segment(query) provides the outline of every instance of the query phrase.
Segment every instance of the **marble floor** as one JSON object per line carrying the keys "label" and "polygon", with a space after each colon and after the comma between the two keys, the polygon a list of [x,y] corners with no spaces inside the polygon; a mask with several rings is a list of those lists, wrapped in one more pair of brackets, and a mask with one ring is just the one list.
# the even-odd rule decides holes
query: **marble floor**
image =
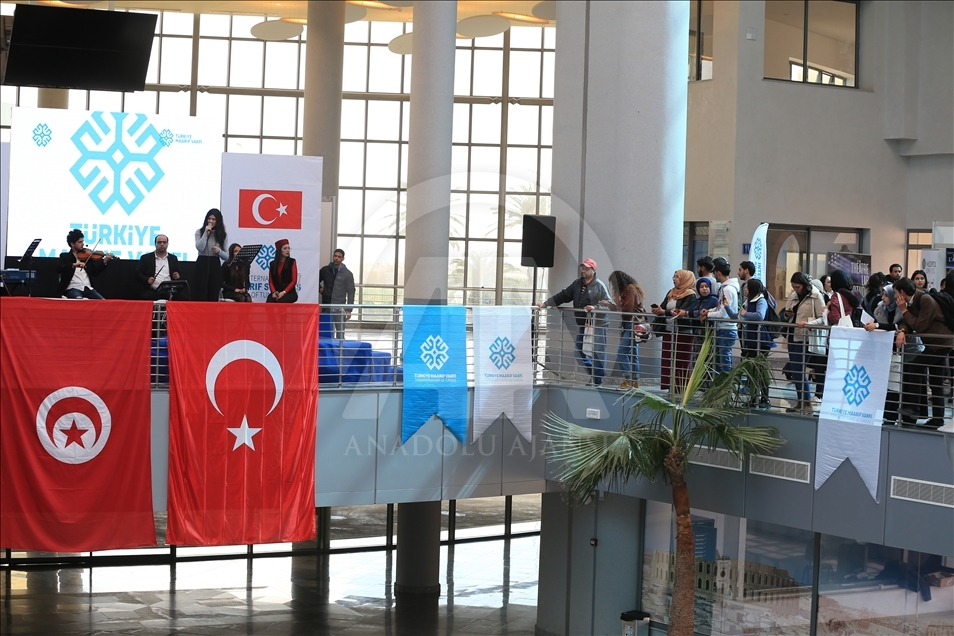
{"label": "marble floor", "polygon": [[539,540],[538,536],[460,544],[441,548],[441,596],[429,602],[397,600],[392,593],[392,576],[397,554],[380,551],[343,554],[181,562],[173,569],[166,565],[0,572],[0,633],[14,635],[134,634],[138,636],[252,634],[265,636],[343,634],[427,635],[466,634],[533,635],[536,614]]}

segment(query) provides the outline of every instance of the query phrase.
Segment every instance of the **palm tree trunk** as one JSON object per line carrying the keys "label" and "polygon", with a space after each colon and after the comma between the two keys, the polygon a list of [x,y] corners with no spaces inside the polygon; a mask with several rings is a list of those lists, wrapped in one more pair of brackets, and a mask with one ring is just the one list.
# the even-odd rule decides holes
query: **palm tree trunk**
{"label": "palm tree trunk", "polygon": [[694,588],[695,574],[694,537],[692,528],[688,493],[681,469],[669,470],[670,466],[681,465],[681,461],[672,461],[677,450],[673,449],[666,461],[671,481],[673,503],[676,513],[676,549],[672,601],[669,614],[670,622],[668,632],[669,636],[694,636]]}

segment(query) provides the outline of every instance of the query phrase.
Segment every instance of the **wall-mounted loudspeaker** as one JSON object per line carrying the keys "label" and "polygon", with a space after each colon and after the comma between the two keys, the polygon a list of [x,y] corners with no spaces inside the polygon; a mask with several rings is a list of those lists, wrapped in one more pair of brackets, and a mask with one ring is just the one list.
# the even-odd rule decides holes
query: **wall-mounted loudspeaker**
{"label": "wall-mounted loudspeaker", "polygon": [[553,267],[554,263],[555,240],[556,218],[551,216],[535,215],[523,215],[523,227],[521,257],[521,265],[528,267]]}

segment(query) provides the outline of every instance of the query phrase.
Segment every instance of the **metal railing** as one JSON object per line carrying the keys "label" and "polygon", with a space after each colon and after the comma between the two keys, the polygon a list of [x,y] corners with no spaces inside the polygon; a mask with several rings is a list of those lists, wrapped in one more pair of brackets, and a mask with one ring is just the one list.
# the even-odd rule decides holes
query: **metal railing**
{"label": "metal railing", "polygon": [[[812,416],[816,412],[824,393],[829,326],[808,326],[794,330],[790,323],[709,320],[704,322],[686,319],[655,322],[653,314],[624,315],[618,312],[598,311],[586,314],[581,310],[554,308],[534,309],[532,323],[533,383],[571,387],[598,386],[603,390],[621,392],[633,386],[674,396],[698,360],[699,349],[707,329],[712,330],[723,350],[717,350],[714,371],[721,371],[719,355],[731,352],[731,363],[760,352],[747,347],[742,329],[760,326],[780,333],[772,348],[761,352],[768,360],[770,380],[767,390],[751,397],[751,407],[773,412]],[[322,306],[319,375],[321,390],[403,387],[402,305],[363,305],[347,307],[352,311],[345,321],[345,306]],[[885,412],[885,424],[935,424],[951,416],[951,378],[954,335],[923,340],[909,337],[903,351],[896,351],[891,366]],[[164,303],[154,305],[151,371],[153,388],[167,388],[169,372]],[[473,314],[467,307],[467,373],[469,385],[474,381]],[[734,337],[723,327],[737,323]]]}

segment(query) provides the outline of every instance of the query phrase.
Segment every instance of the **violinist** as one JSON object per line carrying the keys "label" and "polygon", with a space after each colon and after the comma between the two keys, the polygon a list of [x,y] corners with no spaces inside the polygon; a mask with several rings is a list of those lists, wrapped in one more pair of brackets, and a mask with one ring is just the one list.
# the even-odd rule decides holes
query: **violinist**
{"label": "violinist", "polygon": [[103,296],[92,287],[90,276],[96,276],[104,271],[112,255],[99,252],[94,252],[85,247],[84,236],[83,232],[77,229],[73,229],[68,234],[66,238],[70,251],[59,254],[57,270],[60,276],[58,291],[60,295],[73,299],[84,298],[98,300],[104,300]]}

